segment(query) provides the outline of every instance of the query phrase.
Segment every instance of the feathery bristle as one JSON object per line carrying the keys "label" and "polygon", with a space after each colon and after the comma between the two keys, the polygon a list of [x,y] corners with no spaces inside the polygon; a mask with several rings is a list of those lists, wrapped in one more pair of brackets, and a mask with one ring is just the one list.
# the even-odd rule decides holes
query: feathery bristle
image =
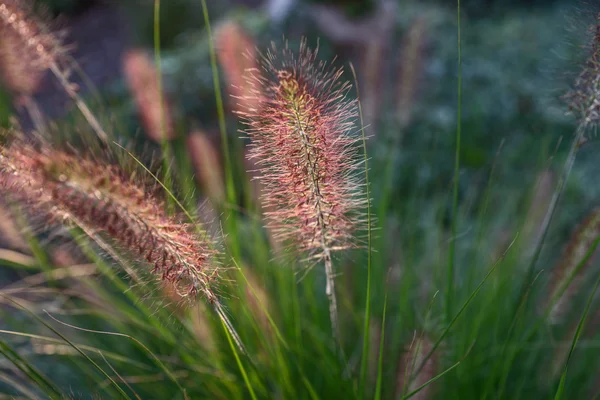
{"label": "feathery bristle", "polygon": [[145,188],[136,184],[116,166],[99,164],[90,159],[81,158],[48,148],[37,149],[30,145],[15,143],[0,152],[0,188],[8,198],[28,207],[30,211],[43,215],[55,223],[73,222],[110,239],[129,254],[152,265],[152,272],[159,276],[160,280],[173,284],[181,296],[192,299],[199,293],[213,303],[216,299],[210,288],[210,281],[216,271],[211,259],[214,252],[209,244],[199,239],[192,227],[166,214],[162,203]]}
{"label": "feathery bristle", "polygon": [[172,117],[171,108],[165,96],[161,91],[158,84],[158,73],[153,63],[143,51],[134,49],[125,53],[123,57],[123,71],[128,84],[136,103],[143,127],[147,135],[153,140],[160,143],[165,137],[168,141],[174,139],[176,134]]}
{"label": "feathery bristle", "polygon": [[4,84],[11,90],[20,94],[30,95],[36,91],[42,78],[44,71],[61,60],[66,50],[59,37],[49,29],[49,24],[45,23],[34,10],[33,4],[27,0],[6,0],[0,2],[0,32],[3,36],[0,40],[0,70]]}
{"label": "feathery bristle", "polygon": [[595,23],[590,28],[590,41],[587,45],[589,56],[584,65],[583,68],[575,82],[574,86],[564,97],[569,104],[571,111],[577,114],[581,125],[585,126],[590,124],[594,124],[600,122],[600,13],[597,14]]}
{"label": "feathery bristle", "polygon": [[317,258],[324,258],[327,251],[345,249],[353,245],[353,234],[359,225],[359,210],[364,202],[361,197],[361,185],[356,178],[357,167],[355,154],[357,138],[351,135],[357,113],[356,101],[345,99],[350,85],[340,81],[342,69],[331,70],[327,64],[317,60],[317,51],[311,51],[303,41],[297,58],[287,46],[280,53],[274,45],[262,60],[263,74],[254,69],[247,70],[246,80],[252,88],[250,97],[259,104],[259,108],[247,108],[239,114],[247,126],[245,132],[251,139],[249,157],[256,160],[263,183],[264,207],[273,211],[267,211],[268,225],[281,240],[294,239],[301,248],[308,251]]}
{"label": "feathery bristle", "polygon": [[303,40],[297,57],[286,45],[280,53],[274,43],[262,60],[262,71],[247,68],[245,76],[249,90],[241,104],[246,108],[238,112],[247,127],[245,132],[251,139],[249,157],[256,160],[263,186],[263,205],[270,229],[278,240],[294,242],[300,250],[306,251],[311,259],[323,262],[326,276],[326,294],[329,300],[329,310],[334,337],[340,342],[340,332],[337,316],[337,303],[334,285],[335,272],[332,261],[332,252],[354,246],[355,232],[361,223],[360,210],[366,201],[361,195],[361,185],[357,177],[359,163],[355,162],[358,137],[351,135],[357,113],[357,102],[345,98],[351,85],[340,81],[343,69],[334,69],[317,60],[317,50],[311,51]]}
{"label": "feathery bristle", "polygon": [[[68,49],[63,45],[60,33],[51,30],[48,23],[44,23],[39,8],[30,0],[0,0],[0,68],[0,75],[9,89],[25,96],[31,96],[37,89],[42,78],[42,73],[48,70],[56,77],[67,94],[74,102],[97,135],[104,142],[108,142],[108,136],[93,113],[77,93],[78,86],[70,81],[69,75],[73,65],[67,54]],[[31,102],[26,102],[31,110],[32,117],[40,129],[43,129],[40,116],[36,106]],[[20,57],[15,57],[15,49]]]}

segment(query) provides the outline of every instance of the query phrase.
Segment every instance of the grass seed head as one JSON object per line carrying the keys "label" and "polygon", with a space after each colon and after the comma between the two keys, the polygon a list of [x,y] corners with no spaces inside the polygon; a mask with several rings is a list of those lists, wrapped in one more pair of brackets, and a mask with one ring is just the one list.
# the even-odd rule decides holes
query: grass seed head
{"label": "grass seed head", "polygon": [[199,237],[194,227],[166,213],[164,203],[147,188],[136,183],[116,165],[102,165],[95,161],[45,147],[38,149],[28,144],[14,143],[9,147],[0,149],[0,189],[11,200],[55,223],[74,223],[108,239],[135,259],[152,265],[152,272],[162,281],[173,285],[181,297],[192,299],[199,294],[214,302],[215,297],[211,290],[212,281],[218,272],[213,261],[214,250],[208,241]]}
{"label": "grass seed head", "polygon": [[53,65],[57,65],[65,60],[66,48],[62,42],[60,35],[52,30],[49,22],[45,22],[41,12],[30,0],[5,0],[0,2],[0,75],[7,88],[19,94],[31,95],[37,90],[43,77],[43,73]]}
{"label": "grass seed head", "polygon": [[255,108],[259,106],[255,96],[252,96],[250,92],[253,86],[248,83],[244,77],[246,70],[255,70],[259,67],[256,57],[256,46],[253,38],[238,23],[231,21],[227,21],[219,26],[215,34],[216,47],[217,55],[226,79],[229,84],[227,88],[233,100],[234,105],[234,109],[238,110],[246,108]]}
{"label": "grass seed head", "polygon": [[191,161],[196,175],[196,179],[201,185],[205,195],[217,204],[223,203],[226,196],[221,164],[218,150],[214,144],[204,131],[200,130],[195,130],[188,135],[187,140],[187,146],[191,157]]}
{"label": "grass seed head", "polygon": [[169,140],[174,139],[176,135],[172,116],[171,107],[160,88],[158,82],[159,76],[156,68],[148,56],[141,50],[134,49],[126,52],[123,58],[123,68],[124,74],[137,106],[141,121],[146,134],[153,140],[160,143],[164,137]]}
{"label": "grass seed head", "polygon": [[589,31],[590,40],[586,47],[589,55],[584,65],[571,90],[569,90],[565,96],[565,100],[568,102],[570,110],[578,117],[580,124],[584,126],[600,122],[600,12],[595,17],[595,23],[590,26]]}
{"label": "grass seed head", "polygon": [[353,135],[357,113],[357,102],[346,97],[351,85],[341,80],[343,69],[336,69],[317,59],[317,50],[310,50],[303,41],[297,55],[286,45],[281,51],[274,45],[261,59],[261,70],[248,69],[245,76],[248,86],[252,88],[246,96],[251,99],[245,104],[258,104],[258,108],[251,106],[238,113],[246,125],[245,133],[251,138],[249,158],[255,160],[263,186],[263,204],[269,227],[281,241],[291,239],[317,259],[324,257],[331,251],[351,247],[354,243],[353,235],[360,224],[360,209],[364,204],[361,184],[357,178],[358,166],[355,155],[358,136]]}

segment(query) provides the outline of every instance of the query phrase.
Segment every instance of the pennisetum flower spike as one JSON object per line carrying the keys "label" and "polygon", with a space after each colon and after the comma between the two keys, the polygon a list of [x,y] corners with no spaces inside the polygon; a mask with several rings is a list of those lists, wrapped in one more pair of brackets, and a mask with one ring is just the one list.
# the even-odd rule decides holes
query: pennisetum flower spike
{"label": "pennisetum flower spike", "polygon": [[570,91],[564,96],[569,105],[570,110],[578,117],[579,128],[587,128],[588,126],[597,124],[600,120],[600,12],[595,16],[595,23],[590,26],[589,31],[590,40],[586,47],[589,54],[580,73],[576,79],[574,84]]}
{"label": "pennisetum flower spike", "polygon": [[36,145],[25,143],[21,140],[14,140],[10,145],[0,147],[0,191],[8,200],[23,206],[27,212],[41,217],[46,221],[57,224],[68,224],[77,226],[119,261],[122,253],[137,261],[151,266],[151,272],[161,284],[171,288],[181,299],[192,302],[201,296],[212,306],[241,352],[246,352],[214,290],[220,267],[216,260],[218,254],[210,240],[196,225],[185,222],[183,217],[167,213],[165,203],[151,186],[134,181],[135,174],[127,174],[117,164],[101,163],[94,159],[57,150],[44,143]]}
{"label": "pennisetum flower spike", "polygon": [[217,269],[213,262],[214,250],[209,242],[198,237],[192,226],[166,213],[163,202],[152,193],[152,189],[135,182],[116,165],[101,164],[90,158],[85,158],[43,146],[39,148],[29,144],[15,142],[9,146],[0,148],[0,189],[7,198],[49,221],[56,223],[70,222],[99,237],[111,240],[117,247],[133,257],[151,264],[153,272],[160,280],[174,285],[180,296],[190,299],[201,294],[212,304],[217,299],[210,288]]}
{"label": "pennisetum flower spike", "polygon": [[313,261],[323,263],[326,275],[326,291],[330,305],[330,316],[334,335],[339,341],[339,329],[334,281],[335,273],[332,257],[333,252],[352,247],[356,243],[354,234],[361,224],[361,209],[366,201],[361,193],[362,185],[357,176],[359,166],[355,152],[358,139],[352,133],[357,112],[357,103],[346,96],[351,87],[349,83],[341,81],[342,69],[336,69],[317,59],[317,50],[310,50],[303,39],[297,55],[286,44],[281,50],[274,43],[265,55],[259,55],[261,68],[249,68],[244,73],[249,88],[240,104],[250,105],[238,113],[246,127],[245,132],[251,140],[249,156],[256,164],[259,171],[258,179],[263,180],[262,195],[268,227],[279,240],[292,242]]}
{"label": "pennisetum flower spike", "polygon": [[[224,76],[228,84],[228,90],[232,98],[238,102],[251,101],[255,101],[257,97],[245,92],[252,89],[244,78],[244,74],[247,69],[257,68],[258,64],[256,58],[256,46],[253,38],[239,23],[232,21],[226,21],[219,26],[215,33],[215,45],[219,62],[223,70]],[[255,102],[250,104],[232,104],[233,109],[240,110],[246,108],[259,107]]]}
{"label": "pennisetum flower spike", "polygon": [[550,201],[547,211],[540,228],[541,233],[535,244],[531,261],[528,267],[526,280],[521,290],[521,299],[525,294],[528,286],[533,278],[534,268],[540,256],[547,232],[562,194],[580,148],[586,141],[589,130],[596,127],[600,121],[600,13],[597,13],[593,24],[589,27],[589,41],[586,46],[588,53],[587,59],[572,88],[565,94],[564,99],[568,102],[570,110],[577,116],[577,124],[574,136],[562,172]]}
{"label": "pennisetum flower spike", "polygon": [[165,94],[160,91],[157,75],[158,72],[152,61],[142,50],[137,49],[133,49],[126,52],[123,56],[122,62],[124,75],[138,109],[138,113],[142,122],[145,132],[150,138],[156,142],[161,143],[163,139],[170,140],[175,138],[176,134],[170,102],[166,99]]}
{"label": "pennisetum flower spike", "polygon": [[[56,77],[67,94],[75,103],[90,126],[104,143],[108,142],[108,136],[92,112],[78,94],[76,85],[70,81],[67,66],[71,65],[68,53],[68,48],[63,44],[59,34],[51,29],[50,24],[41,17],[32,0],[0,0],[0,32],[4,43],[0,45],[0,68],[5,81],[12,78],[11,90],[27,91],[33,93],[39,83],[42,73],[48,70]],[[6,53],[18,48],[23,57],[15,57]],[[29,71],[32,75],[25,76],[23,71]],[[15,76],[18,80],[14,81]]]}

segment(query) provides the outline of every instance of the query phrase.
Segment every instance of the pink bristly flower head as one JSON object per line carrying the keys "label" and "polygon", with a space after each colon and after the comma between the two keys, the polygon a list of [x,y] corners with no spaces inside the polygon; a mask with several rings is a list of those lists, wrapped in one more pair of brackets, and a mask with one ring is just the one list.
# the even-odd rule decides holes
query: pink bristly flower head
{"label": "pink bristly flower head", "polygon": [[39,149],[29,144],[16,142],[7,147],[0,147],[0,195],[23,207],[26,212],[42,217],[46,221],[59,224],[70,223],[81,227],[95,240],[109,241],[125,254],[152,267],[151,271],[162,283],[169,284],[183,298],[192,300],[197,296],[202,296],[212,303],[217,299],[211,289],[213,279],[217,272],[212,244],[198,233],[196,227],[183,222],[183,218],[166,213],[164,202],[155,194],[151,186],[138,184],[116,164],[102,164],[91,158],[82,157],[43,146]]}
{"label": "pink bristly flower head", "polygon": [[357,101],[346,98],[351,85],[341,80],[343,71],[317,59],[317,50],[310,50],[303,40],[297,55],[286,44],[280,51],[274,43],[265,55],[260,55],[261,69],[254,68],[246,70],[245,78],[251,88],[244,104],[257,104],[259,107],[248,107],[238,113],[247,127],[245,132],[251,140],[249,158],[255,162],[262,182],[262,195],[268,226],[280,240],[294,240],[301,250],[308,251],[314,259],[328,259],[332,251],[346,249],[356,243],[354,239],[357,228],[361,225],[361,209],[365,202],[360,181],[357,177],[359,164],[356,160],[357,142],[360,136],[356,134]]}
{"label": "pink bristly flower head", "polygon": [[0,5],[0,33],[2,37],[0,44],[0,77],[7,88],[17,94],[31,95],[38,89],[44,73],[47,69],[62,62],[67,52],[67,48],[62,43],[60,32],[54,32],[51,26],[51,22],[42,17],[43,12],[32,0],[1,0]]}
{"label": "pink bristly flower head", "polygon": [[[236,110],[247,108],[257,107],[257,103],[251,103],[257,98],[247,92],[253,88],[244,78],[245,71],[249,69],[258,68],[258,63],[256,57],[256,48],[254,39],[240,24],[233,21],[226,21],[219,26],[215,33],[215,37],[216,53],[224,74],[225,79],[228,84],[227,89],[232,98],[232,107]],[[243,102],[250,102],[250,104],[237,104]]]}
{"label": "pink bristly flower head", "polygon": [[134,98],[143,127],[147,135],[153,140],[160,143],[164,139],[171,140],[176,137],[171,105],[166,96],[161,90],[158,83],[158,72],[153,62],[144,51],[137,49],[133,49],[126,52],[123,56],[123,71],[128,85]]}

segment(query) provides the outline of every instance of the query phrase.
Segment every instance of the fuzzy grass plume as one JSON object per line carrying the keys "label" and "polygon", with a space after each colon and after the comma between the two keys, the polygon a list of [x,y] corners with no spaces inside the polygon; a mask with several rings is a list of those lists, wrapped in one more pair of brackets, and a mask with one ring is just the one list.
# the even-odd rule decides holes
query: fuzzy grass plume
{"label": "fuzzy grass plume", "polygon": [[[36,90],[44,72],[49,69],[60,83],[66,93],[74,102],[92,129],[103,142],[108,142],[108,136],[93,113],[77,93],[78,86],[70,80],[70,74],[73,66],[69,54],[68,47],[64,45],[61,36],[64,34],[51,28],[51,22],[42,17],[40,8],[31,0],[0,0],[0,31],[2,35],[0,42],[0,69],[5,83],[12,91],[29,96]],[[39,116],[32,115],[33,120],[39,120]],[[15,58],[15,50],[20,55]]]}
{"label": "fuzzy grass plume", "polygon": [[166,100],[158,85],[158,72],[151,59],[142,50],[136,49],[132,49],[125,53],[123,57],[123,71],[128,85],[134,98],[142,124],[147,135],[156,142],[160,143],[164,139],[171,140],[175,138],[176,133],[172,116],[171,104]]}
{"label": "fuzzy grass plume", "polygon": [[254,87],[248,83],[244,76],[246,70],[259,67],[256,57],[256,46],[253,38],[239,23],[232,21],[226,21],[219,26],[215,33],[216,49],[219,62],[223,70],[226,81],[229,83],[228,90],[233,99],[237,100],[237,102],[249,102],[249,104],[232,104],[233,108],[237,110],[242,110],[246,108],[257,108],[259,105],[256,97],[248,92]]}
{"label": "fuzzy grass plume", "polygon": [[4,84],[11,90],[20,94],[31,95],[38,87],[44,72],[54,64],[64,61],[66,50],[58,35],[51,31],[48,24],[37,14],[32,2],[25,0],[6,0],[0,2],[0,31],[2,35],[0,42],[0,69]]}
{"label": "fuzzy grass plume", "polygon": [[410,26],[403,39],[402,50],[402,57],[399,74],[397,80],[396,114],[400,128],[406,128],[410,123],[414,111],[415,101],[423,75],[425,60],[425,49],[427,41],[427,36],[429,28],[428,23],[424,18],[417,18]]}
{"label": "fuzzy grass plume", "polygon": [[8,147],[0,149],[0,189],[7,198],[23,207],[28,212],[40,215],[50,222],[59,223],[69,222],[79,226],[91,236],[110,240],[131,257],[152,264],[152,272],[162,281],[173,285],[179,295],[190,300],[199,295],[214,304],[217,300],[211,289],[212,281],[217,271],[213,260],[214,250],[209,242],[199,237],[191,225],[183,223],[177,218],[166,214],[164,204],[152,192],[151,188],[138,185],[115,165],[103,165],[89,158],[83,158],[45,146],[36,146],[15,142]]}
{"label": "fuzzy grass plume", "polygon": [[361,184],[356,176],[359,167],[355,153],[358,138],[352,135],[357,114],[357,102],[346,97],[351,87],[349,83],[341,81],[342,69],[336,69],[317,59],[317,50],[310,50],[303,40],[297,55],[286,45],[280,51],[274,43],[266,54],[261,56],[261,69],[254,68],[246,70],[246,80],[252,89],[245,104],[259,104],[258,108],[247,108],[239,113],[247,128],[245,132],[251,140],[249,158],[255,159],[263,185],[263,203],[266,209],[267,226],[279,240],[292,242],[308,254],[310,259],[324,264],[327,283],[326,292],[330,302],[330,312],[334,335],[338,335],[337,309],[334,284],[333,252],[351,247],[355,243],[354,234],[361,222],[360,210],[365,201],[361,191]]}
{"label": "fuzzy grass plume", "polygon": [[[589,28],[589,39],[585,46],[587,53],[587,58],[579,74],[572,87],[563,97],[569,105],[569,110],[577,116],[577,125],[565,163],[553,194],[550,200],[546,214],[540,228],[541,233],[534,248],[532,259],[529,265],[525,281],[527,284],[532,280],[535,266],[539,258],[547,233],[573,167],[579,150],[587,140],[587,135],[590,130],[596,129],[597,125],[600,120],[600,12],[595,17],[595,21]],[[521,297],[524,295],[526,288],[525,284],[521,291]]]}
{"label": "fuzzy grass plume", "polygon": [[583,67],[572,88],[563,98],[568,102],[570,110],[578,117],[580,126],[596,125],[600,120],[600,12],[595,16],[595,23],[590,26],[589,31],[590,40],[585,47],[589,55],[583,66]]}
{"label": "fuzzy grass plume", "polygon": [[226,199],[226,194],[219,151],[205,132],[197,128],[187,136],[186,143],[190,156],[192,165],[194,168],[196,179],[201,186],[205,195],[209,197],[215,204],[220,204]]}

